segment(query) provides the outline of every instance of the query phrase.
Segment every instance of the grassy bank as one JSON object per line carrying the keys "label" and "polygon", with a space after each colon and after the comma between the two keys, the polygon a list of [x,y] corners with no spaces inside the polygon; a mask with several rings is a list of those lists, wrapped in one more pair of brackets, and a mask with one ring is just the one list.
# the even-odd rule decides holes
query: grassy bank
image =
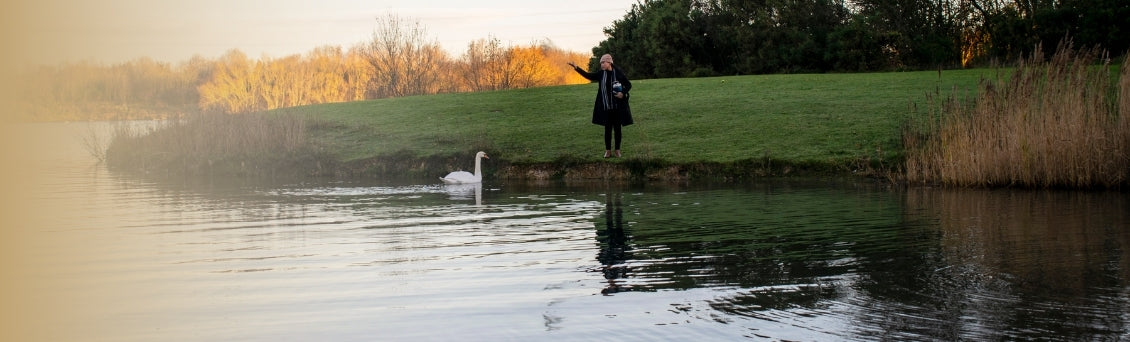
{"label": "grassy bank", "polygon": [[915,106],[926,104],[927,95],[956,88],[971,91],[987,70],[861,74],[775,75],[682,79],[641,80],[634,82],[632,110],[637,124],[625,128],[624,158],[603,160],[602,128],[589,123],[595,90],[593,85],[553,87],[482,93],[455,94],[309,106],[283,110],[322,121],[311,135],[347,165],[371,165],[408,160],[453,156],[453,161],[440,160],[415,169],[414,174],[443,172],[446,168],[467,167],[470,155],[477,150],[487,150],[494,157],[486,166],[505,177],[651,177],[722,176],[726,178],[816,172],[844,173],[892,166],[902,161],[900,126]]}
{"label": "grassy bank", "polygon": [[[199,157],[147,163],[199,172],[206,163],[214,173],[216,163],[256,170],[287,168],[298,174],[393,175],[430,179],[454,169],[472,167],[470,156],[477,150],[487,150],[493,158],[484,164],[488,177],[555,178],[682,178],[711,177],[734,178],[811,173],[846,173],[893,168],[904,160],[900,128],[914,108],[928,105],[928,95],[953,91],[972,92],[982,77],[992,75],[992,69],[901,73],[768,75],[634,81],[632,109],[637,124],[624,128],[624,159],[603,159],[602,127],[589,124],[596,85],[563,86],[518,90],[410,97],[290,108],[271,112],[267,116],[307,118],[301,128],[302,146],[289,149],[256,147],[251,151],[232,153],[246,143],[233,140],[202,138],[215,143],[215,149],[199,148]],[[150,149],[145,152],[124,152],[118,155],[160,155],[181,144],[162,138],[132,146]],[[250,126],[237,123],[219,123],[242,132],[273,128],[256,123],[256,116],[247,116]]]}

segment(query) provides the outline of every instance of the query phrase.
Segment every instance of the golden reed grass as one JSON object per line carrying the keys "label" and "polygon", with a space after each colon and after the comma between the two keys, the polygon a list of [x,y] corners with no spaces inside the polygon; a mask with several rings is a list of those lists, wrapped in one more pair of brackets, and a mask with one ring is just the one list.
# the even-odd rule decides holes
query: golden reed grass
{"label": "golden reed grass", "polygon": [[1030,59],[1021,61],[1009,77],[983,81],[973,103],[964,103],[952,96],[941,105],[932,107],[930,115],[905,126],[903,140],[907,155],[906,169],[907,182],[982,187],[1080,188],[1120,188],[1126,185],[1130,176],[1130,66],[1124,63],[1116,83],[1112,82],[1111,68],[1105,54],[1096,50],[1075,51],[1068,42],[1061,45],[1051,60],[1045,60],[1039,47]]}
{"label": "golden reed grass", "polygon": [[321,154],[307,137],[308,121],[299,115],[283,114],[253,113],[236,115],[216,114],[201,114],[186,119],[173,121],[143,133],[126,125],[115,132],[106,153],[107,162],[110,166],[149,172],[159,171],[171,173],[202,174],[217,171],[234,174],[259,175],[306,173],[311,169],[310,165],[294,165],[300,163],[318,164]]}

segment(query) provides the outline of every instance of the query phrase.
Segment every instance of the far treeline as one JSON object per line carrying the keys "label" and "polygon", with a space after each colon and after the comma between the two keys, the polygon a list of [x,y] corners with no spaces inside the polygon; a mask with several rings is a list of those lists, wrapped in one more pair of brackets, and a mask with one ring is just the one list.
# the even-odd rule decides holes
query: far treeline
{"label": "far treeline", "polygon": [[379,19],[371,41],[360,43],[348,49],[335,46],[318,47],[303,55],[253,59],[236,49],[212,60],[197,56],[181,63],[173,64],[142,58],[115,65],[86,62],[41,67],[24,73],[20,79],[25,106],[20,119],[40,121],[65,120],[110,120],[166,118],[198,113],[245,113],[305,105],[429,94],[514,89],[589,82],[572,71],[567,62],[582,64],[589,54],[562,50],[548,41],[506,47],[499,39],[492,37],[472,41],[463,55],[453,59],[418,23],[390,15]]}
{"label": "far treeline", "polygon": [[986,66],[996,63],[1009,63],[1031,55],[1036,46],[1054,47],[1067,37],[1079,48],[1099,48],[1114,54],[1125,54],[1130,45],[1130,1],[1124,0],[655,0],[638,2],[624,17],[605,29],[607,37],[594,51],[613,53],[619,66],[635,79],[750,74],[926,70]]}
{"label": "far treeline", "polygon": [[109,66],[92,62],[43,67],[24,73],[19,80],[27,107],[20,111],[24,120],[89,120],[163,118],[194,113],[242,113],[313,104],[417,95],[524,88],[588,82],[573,73],[566,63],[589,60],[591,69],[597,68],[595,56],[612,52],[618,65],[634,79],[761,74],[927,70],[987,66],[1027,58],[1037,46],[1054,46],[1069,38],[1076,47],[1101,49],[1123,55],[1130,45],[1130,0],[656,0],[642,1],[604,30],[607,37],[589,54],[561,50],[548,41],[521,46],[505,46],[495,37],[473,41],[462,56],[450,57],[419,24],[391,15],[378,19],[371,40],[346,49],[335,46],[318,47],[304,55],[253,59],[235,49],[214,60],[197,57],[175,65],[144,58]]}

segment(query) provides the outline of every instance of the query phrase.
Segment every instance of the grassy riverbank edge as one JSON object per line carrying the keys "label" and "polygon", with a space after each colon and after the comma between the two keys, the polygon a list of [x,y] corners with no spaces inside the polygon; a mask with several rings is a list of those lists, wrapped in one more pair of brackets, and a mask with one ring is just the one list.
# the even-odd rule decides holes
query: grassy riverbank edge
{"label": "grassy riverbank edge", "polygon": [[[625,158],[602,162],[582,160],[574,156],[563,156],[551,162],[512,162],[505,160],[484,162],[482,171],[486,180],[596,180],[619,181],[712,181],[737,182],[770,177],[811,177],[844,176],[870,178],[887,181],[896,181],[901,177],[900,170],[869,164],[865,160],[855,165],[799,165],[769,159],[716,162],[673,163],[668,161]],[[270,178],[293,179],[326,178],[349,179],[386,179],[431,181],[453,170],[470,170],[464,165],[471,155],[467,153],[445,156],[413,156],[403,152],[345,162],[326,156],[305,158],[265,160],[254,162],[237,162],[223,160],[193,165],[167,161],[163,167],[161,162],[151,162],[147,165],[111,166],[115,171],[163,178],[172,176],[181,177]]]}
{"label": "grassy riverbank edge", "polygon": [[602,128],[589,123],[595,89],[591,84],[489,92],[423,96],[290,108],[277,112],[311,118],[310,137],[342,162],[335,167],[347,176],[400,176],[430,178],[472,166],[471,156],[481,149],[493,157],[483,165],[487,178],[661,180],[712,179],[735,180],[763,177],[811,175],[858,175],[892,177],[903,160],[901,133],[904,122],[941,93],[970,93],[991,69],[896,73],[765,75],[680,79],[639,80],[634,83],[632,107],[637,124],[625,127],[624,158],[602,159]]}
{"label": "grassy riverbank edge", "polygon": [[203,174],[215,176],[362,177],[432,180],[450,171],[470,169],[475,151],[487,151],[493,158],[483,164],[486,179],[739,180],[763,177],[849,175],[901,179],[906,157],[901,136],[909,119],[930,113],[943,97],[973,98],[982,82],[1001,70],[975,69],[946,71],[849,74],[762,75],[683,79],[638,80],[633,93],[633,109],[637,124],[625,128],[625,158],[601,159],[601,128],[589,123],[594,89],[591,84],[489,92],[433,95],[297,107],[256,114],[196,116],[150,132],[118,134],[105,156],[112,168],[162,174]]}
{"label": "grassy riverbank edge", "polygon": [[[200,150],[191,146],[218,139],[207,134],[199,134],[194,137],[157,138],[195,129],[180,127],[155,129],[149,132],[118,132],[114,141],[118,145],[106,153],[107,162],[114,171],[152,176],[189,176],[252,178],[280,178],[401,179],[432,180],[453,170],[470,170],[475,151],[483,150],[495,157],[482,163],[484,179],[515,180],[599,180],[622,181],[741,181],[769,177],[846,176],[894,180],[900,177],[898,163],[867,156],[839,162],[800,162],[778,159],[766,153],[761,158],[749,158],[729,161],[693,161],[675,162],[665,159],[627,156],[603,159],[598,150],[587,156],[571,153],[559,155],[550,160],[514,160],[507,158],[505,151],[485,145],[451,153],[421,154],[417,151],[401,150],[389,153],[345,160],[340,157],[340,152],[329,152],[326,147],[302,143],[288,147],[283,144],[261,147],[242,153],[205,152],[197,156],[154,150],[155,146],[175,144],[161,140],[180,141],[186,149]],[[296,120],[280,118],[266,119],[284,122]],[[216,127],[223,126],[212,123],[206,125]]]}
{"label": "grassy riverbank edge", "polygon": [[[812,164],[799,165],[785,161],[775,161],[770,158],[740,160],[728,162],[691,162],[677,163],[658,159],[626,158],[613,158],[603,161],[597,161],[572,155],[565,155],[548,162],[514,162],[502,159],[483,161],[484,179],[531,180],[590,180],[594,179],[620,181],[681,181],[698,180],[721,181],[741,181],[766,177],[841,176],[845,175],[891,179],[898,178],[895,169],[864,161],[852,165]],[[467,161],[473,157],[472,152],[461,153],[445,156],[415,156],[405,152],[340,163],[327,173],[309,170],[311,175],[330,176],[346,178],[389,178],[432,179],[453,170],[468,170]]]}
{"label": "grassy riverbank edge", "polygon": [[262,113],[231,115],[196,115],[148,132],[118,132],[107,150],[106,161],[113,169],[146,173],[245,177],[270,176],[327,177],[388,177],[430,180],[452,171],[472,168],[474,152],[484,150],[492,157],[483,164],[486,179],[739,180],[763,177],[818,175],[859,175],[890,178],[903,160],[901,128],[907,117],[929,105],[930,94],[973,91],[989,70],[849,74],[762,75],[634,81],[632,109],[637,123],[624,129],[624,158],[602,158],[602,128],[590,123],[595,88],[592,84],[473,93],[430,95],[288,108]]}

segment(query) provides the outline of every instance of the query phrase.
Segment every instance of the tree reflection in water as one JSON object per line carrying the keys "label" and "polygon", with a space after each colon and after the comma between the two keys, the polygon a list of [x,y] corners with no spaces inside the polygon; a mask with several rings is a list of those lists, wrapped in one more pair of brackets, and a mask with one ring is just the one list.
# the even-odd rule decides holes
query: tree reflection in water
{"label": "tree reflection in water", "polygon": [[1125,312],[1130,236],[1127,226],[1130,200],[1122,193],[918,189],[893,191],[870,187],[838,187],[787,185],[754,185],[745,190],[705,189],[627,193],[605,189],[605,211],[595,219],[598,267],[604,278],[604,296],[627,291],[660,293],[655,298],[680,298],[677,292],[713,288],[714,294],[702,304],[711,314],[702,316],[732,324],[804,330],[794,336],[841,339],[951,340],[972,339],[1039,339],[1051,335],[1071,340],[1091,340],[1124,335],[1128,322],[1125,315],[1109,313]]}

